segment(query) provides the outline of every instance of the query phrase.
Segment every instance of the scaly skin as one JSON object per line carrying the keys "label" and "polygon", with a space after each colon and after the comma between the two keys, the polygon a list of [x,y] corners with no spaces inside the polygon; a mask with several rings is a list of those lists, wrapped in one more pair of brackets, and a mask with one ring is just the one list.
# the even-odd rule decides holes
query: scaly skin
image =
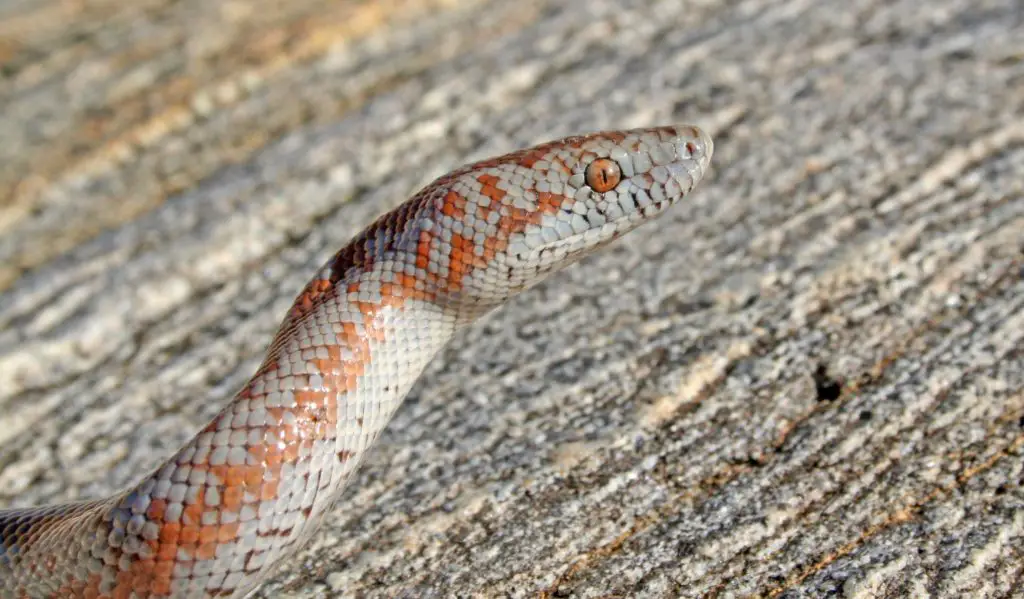
{"label": "scaly skin", "polygon": [[308,283],[285,318],[257,372],[222,411],[171,458],[129,490],[104,500],[0,512],[0,597],[244,597],[284,559],[299,548],[316,529],[429,360],[459,328],[504,303],[509,298],[659,214],[690,192],[706,172],[712,153],[711,139],[696,127],[678,126],[571,137],[463,167],[433,182],[402,205],[377,220],[341,250]]}

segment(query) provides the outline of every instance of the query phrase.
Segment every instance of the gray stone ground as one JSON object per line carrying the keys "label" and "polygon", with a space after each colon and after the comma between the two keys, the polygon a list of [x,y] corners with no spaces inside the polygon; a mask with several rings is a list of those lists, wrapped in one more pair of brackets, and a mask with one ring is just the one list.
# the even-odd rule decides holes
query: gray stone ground
{"label": "gray stone ground", "polygon": [[0,7],[0,505],[27,505],[104,495],[133,480],[189,437],[250,375],[284,310],[313,270],[362,226],[433,177],[467,161],[564,134],[681,121],[702,125],[716,137],[715,170],[690,204],[515,301],[461,335],[427,370],[317,540],[263,589],[261,597],[734,597],[1024,597],[1024,4],[1018,0],[913,0],[550,1],[224,2],[149,0],[85,3],[20,0]]}

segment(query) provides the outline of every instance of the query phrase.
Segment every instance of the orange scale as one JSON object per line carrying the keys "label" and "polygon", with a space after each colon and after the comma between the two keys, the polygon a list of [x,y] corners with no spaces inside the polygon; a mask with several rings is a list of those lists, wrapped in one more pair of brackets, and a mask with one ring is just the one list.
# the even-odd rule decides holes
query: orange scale
{"label": "orange scale", "polygon": [[147,581],[151,578],[151,574],[156,563],[154,559],[144,559],[132,561],[127,572],[131,573],[137,580],[143,580]]}
{"label": "orange scale", "polygon": [[174,565],[174,558],[172,557],[168,559],[162,559],[158,558],[152,569],[154,577],[158,580],[169,579],[173,573]]}
{"label": "orange scale", "polygon": [[194,503],[186,506],[182,513],[182,521],[187,526],[200,523],[202,514],[204,510],[204,506],[199,503]]}
{"label": "orange scale", "polygon": [[167,505],[166,499],[152,499],[146,511],[147,518],[152,521],[162,521],[164,517]]}
{"label": "orange scale", "polygon": [[130,599],[133,595],[133,587],[135,586],[135,582],[131,573],[127,571],[120,571],[115,580],[117,584],[111,595],[111,599]]}
{"label": "orange scale", "polygon": [[294,397],[297,405],[301,407],[310,406],[317,406],[322,405],[325,399],[326,395],[323,391],[318,391],[303,389],[294,392]]}
{"label": "orange scale", "polygon": [[235,522],[231,523],[221,524],[218,529],[217,540],[220,543],[226,543],[237,539],[238,537],[239,524]]}
{"label": "orange scale", "polygon": [[203,560],[209,560],[216,557],[216,551],[217,543],[211,542],[200,544],[195,552],[196,559]]}
{"label": "orange scale", "polygon": [[278,498],[279,485],[279,481],[269,481],[261,486],[259,497],[263,502]]}
{"label": "orange scale", "polygon": [[284,449],[283,456],[284,461],[289,462],[295,462],[299,457],[299,443],[293,441],[286,444]]}
{"label": "orange scale", "polygon": [[225,509],[236,513],[240,511],[243,505],[244,492],[239,486],[228,486],[222,493],[222,502]]}
{"label": "orange scale", "polygon": [[181,522],[166,522],[160,527],[159,538],[160,542],[162,543],[160,547],[163,548],[165,544],[172,547],[179,541],[182,527]]}
{"label": "orange scale", "polygon": [[213,542],[217,537],[217,525],[203,525],[199,531],[199,543],[201,544]]}
{"label": "orange scale", "polygon": [[156,559],[161,563],[165,563],[172,562],[176,559],[178,546],[176,542],[167,542],[159,544],[156,554]]}
{"label": "orange scale", "polygon": [[257,466],[252,466],[250,467],[246,467],[245,478],[246,487],[253,488],[259,487],[263,482],[263,469]]}
{"label": "orange scale", "polygon": [[157,596],[165,596],[171,593],[172,582],[170,573],[159,576],[153,580],[151,587],[152,592]]}
{"label": "orange scale", "polygon": [[189,524],[181,526],[179,537],[179,541],[180,545],[185,546],[194,545],[198,540],[200,527],[195,524]]}

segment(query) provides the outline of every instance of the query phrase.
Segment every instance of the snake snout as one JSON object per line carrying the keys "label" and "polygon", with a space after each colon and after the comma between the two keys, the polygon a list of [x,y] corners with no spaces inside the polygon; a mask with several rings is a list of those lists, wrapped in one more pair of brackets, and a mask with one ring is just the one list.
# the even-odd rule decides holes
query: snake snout
{"label": "snake snout", "polygon": [[710,164],[714,151],[714,144],[709,134],[697,127],[689,127],[695,133],[694,137],[695,139],[683,144],[683,150],[690,152],[690,158],[696,160],[699,164],[702,172],[706,171]]}

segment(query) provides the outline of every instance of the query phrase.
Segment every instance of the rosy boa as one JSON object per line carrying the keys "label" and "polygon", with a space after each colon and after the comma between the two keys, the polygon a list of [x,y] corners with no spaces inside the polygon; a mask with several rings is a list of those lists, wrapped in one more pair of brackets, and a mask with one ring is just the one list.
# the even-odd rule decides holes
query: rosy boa
{"label": "rosy boa", "polygon": [[78,597],[245,597],[315,531],[427,363],[463,325],[502,305],[507,299],[656,216],[688,194],[706,173],[714,148],[707,134],[693,126],[671,126],[570,137],[462,167],[436,180],[394,210],[382,216],[333,256],[303,289],[278,330],[259,369],[223,410],[178,452],[131,488],[99,501],[0,511],[0,598]]}

